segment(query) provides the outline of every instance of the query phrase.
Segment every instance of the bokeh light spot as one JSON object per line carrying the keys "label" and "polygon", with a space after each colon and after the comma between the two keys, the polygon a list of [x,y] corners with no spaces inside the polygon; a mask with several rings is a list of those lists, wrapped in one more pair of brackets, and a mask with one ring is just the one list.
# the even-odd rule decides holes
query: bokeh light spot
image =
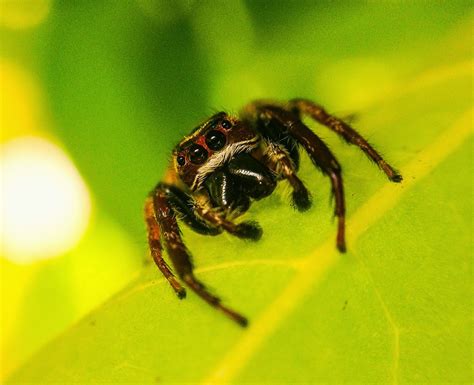
{"label": "bokeh light spot", "polygon": [[65,253],[78,243],[85,231],[89,222],[91,207],[90,197],[87,187],[69,158],[57,145],[38,137],[21,137],[7,142],[2,146],[0,175],[2,183],[1,209],[2,217],[0,228],[2,256],[16,263],[29,263],[37,260],[51,258]]}

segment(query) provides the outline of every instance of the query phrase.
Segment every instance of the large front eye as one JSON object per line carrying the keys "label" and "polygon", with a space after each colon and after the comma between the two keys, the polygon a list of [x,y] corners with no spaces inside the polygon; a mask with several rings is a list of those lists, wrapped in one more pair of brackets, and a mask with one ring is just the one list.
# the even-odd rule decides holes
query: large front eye
{"label": "large front eye", "polygon": [[214,151],[220,150],[224,147],[226,143],[226,139],[225,135],[221,132],[216,130],[211,130],[206,136],[206,143],[208,147],[209,148]]}
{"label": "large front eye", "polygon": [[189,149],[189,157],[192,163],[196,164],[200,164],[204,163],[207,159],[208,155],[206,150],[201,146],[196,144],[193,144]]}

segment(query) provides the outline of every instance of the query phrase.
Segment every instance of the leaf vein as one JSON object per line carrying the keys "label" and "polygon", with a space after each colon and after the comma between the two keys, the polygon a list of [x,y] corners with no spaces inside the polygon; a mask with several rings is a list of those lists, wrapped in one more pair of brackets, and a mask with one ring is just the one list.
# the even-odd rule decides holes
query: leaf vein
{"label": "leaf vein", "polygon": [[[236,261],[230,261],[208,266],[196,268],[195,273],[200,274],[215,271],[237,267],[261,266],[282,267],[298,271],[304,268],[304,258],[290,260],[268,259],[259,259]],[[168,281],[163,277],[159,277],[159,278],[144,282],[134,287],[127,291],[121,293],[114,301],[121,301],[129,297],[129,296],[158,285],[166,283]]]}
{"label": "leaf vein", "polygon": [[[250,326],[248,330],[236,344],[232,350],[228,352],[218,364],[214,371],[201,382],[204,384],[230,383],[270,336],[276,331],[282,322],[297,306],[317,283],[321,282],[330,269],[340,260],[340,254],[335,252],[332,236],[302,262],[305,266],[290,282],[275,299]],[[472,133],[472,120],[474,109],[470,108],[449,128],[423,150],[410,162],[402,168],[406,179],[401,185],[397,186],[387,183],[353,214],[348,223],[348,243],[352,244],[371,226],[393,207],[410,188],[427,175],[449,155],[459,148]]]}
{"label": "leaf vein", "polygon": [[390,312],[386,303],[382,296],[380,291],[374,280],[370,271],[364,261],[355,253],[354,256],[356,260],[357,260],[370,283],[373,289],[377,299],[381,307],[383,313],[391,329],[393,336],[393,357],[392,370],[393,384],[398,385],[398,376],[400,353],[400,330],[399,326],[391,312]]}

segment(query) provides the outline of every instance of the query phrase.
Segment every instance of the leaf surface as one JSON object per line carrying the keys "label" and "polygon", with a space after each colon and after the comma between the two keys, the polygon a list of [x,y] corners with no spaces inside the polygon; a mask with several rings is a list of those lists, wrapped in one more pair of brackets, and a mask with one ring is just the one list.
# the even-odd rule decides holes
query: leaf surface
{"label": "leaf surface", "polygon": [[179,301],[154,266],[149,264],[130,285],[45,347],[9,379],[8,383],[89,383],[133,382],[142,384],[167,383],[254,383],[326,382],[395,383],[472,382],[472,82],[472,59],[464,59],[424,69],[366,106],[358,113],[357,127],[405,177],[401,185],[391,184],[356,148],[345,145],[323,127],[311,125],[328,142],[343,166],[348,213],[348,252],[341,256],[335,249],[335,225],[329,200],[329,182],[304,158],[301,174],[313,194],[314,206],[308,213],[296,213],[288,204],[289,190],[282,185],[275,194],[253,206],[247,216],[260,222],[265,232],[259,243],[244,242],[226,235],[207,239],[184,229],[185,239],[194,256],[198,276],[229,304],[249,317],[250,327],[242,330],[190,293],[186,300]]}
{"label": "leaf surface", "polygon": [[[136,281],[45,348],[12,378],[12,382],[53,382],[59,378],[63,382],[114,382],[167,383],[171,382],[262,381],[266,382],[315,381],[405,382],[438,380],[469,381],[471,285],[472,262],[470,256],[472,200],[461,198],[472,190],[470,159],[472,150],[471,129],[472,114],[467,83],[469,72],[465,70],[448,79],[437,80],[385,103],[400,113],[387,121],[376,107],[363,116],[360,126],[368,127],[373,143],[386,143],[384,153],[403,173],[405,180],[401,185],[390,184],[353,148],[334,146],[344,166],[349,210],[348,230],[349,252],[345,255],[338,254],[334,246],[334,226],[331,222],[327,181],[313,170],[308,162],[303,163],[303,173],[314,194],[315,206],[308,214],[300,214],[287,207],[285,190],[254,206],[249,216],[259,218],[266,233],[260,244],[246,243],[226,236],[208,239],[186,231],[185,236],[194,254],[199,276],[224,298],[225,302],[249,315],[252,325],[247,329],[240,329],[191,294],[185,301],[178,301],[153,266],[147,267]],[[423,135],[417,133],[424,121],[435,122]],[[436,102],[422,104],[427,91],[432,95],[437,92]],[[456,95],[456,104],[450,109],[451,95]],[[409,106],[417,103],[417,115]]]}

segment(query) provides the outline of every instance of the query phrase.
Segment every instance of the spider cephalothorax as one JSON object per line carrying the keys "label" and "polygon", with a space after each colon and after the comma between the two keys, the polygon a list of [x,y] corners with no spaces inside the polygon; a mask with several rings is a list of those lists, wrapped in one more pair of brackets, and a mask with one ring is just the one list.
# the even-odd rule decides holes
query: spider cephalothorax
{"label": "spider cephalothorax", "polygon": [[337,246],[341,252],[345,252],[345,208],[341,167],[325,143],[302,122],[301,115],[307,115],[341,135],[347,142],[357,145],[383,170],[391,181],[399,182],[403,179],[356,131],[343,121],[329,114],[321,107],[307,100],[297,99],[287,103],[255,102],[247,106],[237,118],[221,112],[212,116],[181,141],[174,150],[172,163],[164,180],[150,193],[145,206],[145,214],[148,230],[148,238],[152,257],[180,298],[185,297],[185,290],[177,280],[163,259],[161,241],[163,240],[178,276],[194,291],[205,300],[242,325],[248,324],[246,318],[223,305],[219,298],[209,293],[201,282],[194,277],[190,254],[183,242],[177,221],[177,217],[197,232],[206,235],[217,235],[224,230],[238,237],[255,240],[260,238],[262,231],[256,222],[235,222],[238,217],[248,209],[253,201],[261,199],[271,194],[280,180],[287,180],[292,188],[292,204],[300,211],[306,211],[311,205],[310,194],[297,175],[299,164],[299,146],[303,147],[312,161],[330,180],[335,200],[335,215],[338,219]]}

